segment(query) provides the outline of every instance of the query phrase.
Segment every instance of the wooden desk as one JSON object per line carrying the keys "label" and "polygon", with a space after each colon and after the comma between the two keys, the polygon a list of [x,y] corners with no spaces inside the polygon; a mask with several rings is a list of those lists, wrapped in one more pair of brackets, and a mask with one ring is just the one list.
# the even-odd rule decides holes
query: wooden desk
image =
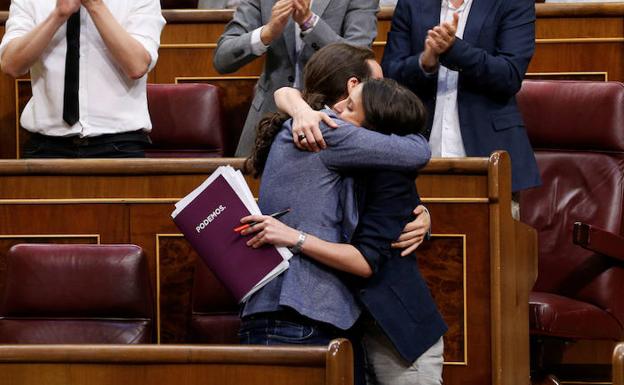
{"label": "wooden desk", "polygon": [[345,340],[335,340],[327,347],[269,347],[227,346],[164,346],[94,345],[0,346],[0,383],[7,385],[30,385],[34,384],[57,385],[272,385],[351,385],[353,380],[353,367],[351,344]]}
{"label": "wooden desk", "polygon": [[[450,328],[445,338],[445,383],[452,385],[464,384],[527,385],[529,376],[528,295],[536,276],[537,243],[535,231],[510,217],[510,162],[506,153],[494,153],[491,158],[433,159],[417,179],[419,191],[433,218],[433,239],[420,247],[419,265]],[[0,290],[5,272],[4,254],[13,244],[24,242],[134,243],[145,249],[156,294],[159,339],[161,343],[180,343],[188,340],[188,322],[193,266],[196,256],[170,219],[174,203],[197,186],[218,166],[224,164],[241,165],[241,159],[132,159],[128,160],[0,160]],[[249,180],[253,190],[257,192],[257,182]]]}

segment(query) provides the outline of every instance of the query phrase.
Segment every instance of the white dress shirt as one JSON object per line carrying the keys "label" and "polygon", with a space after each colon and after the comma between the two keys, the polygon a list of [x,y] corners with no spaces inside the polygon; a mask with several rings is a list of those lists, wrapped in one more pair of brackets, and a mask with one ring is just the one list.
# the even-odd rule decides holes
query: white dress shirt
{"label": "white dress shirt", "polygon": [[[465,157],[466,155],[461,134],[457,102],[458,90],[458,72],[449,69],[441,65],[438,70],[438,76],[436,102],[432,129],[429,140],[433,157]],[[457,12],[459,15],[458,25],[456,33],[456,38],[462,38],[473,0],[464,0],[462,5],[456,8],[447,0],[442,1],[440,21],[452,23],[454,13]]]}
{"label": "white dress shirt", "polygon": [[[66,45],[66,25],[59,28],[41,57],[30,69],[33,96],[21,116],[21,125],[29,131],[51,136],[76,136],[87,137],[140,130],[151,131],[151,124],[147,104],[146,87],[147,75],[137,80],[129,79],[115,63],[87,11],[83,6],[80,11],[81,24],[79,74],[79,122],[70,127],[62,118],[64,88]],[[106,5],[117,20],[134,38],[144,46],[151,58],[150,71],[157,61],[161,32],[165,23],[158,0],[105,0]],[[12,0],[5,34],[0,45],[0,57],[10,41],[28,33],[47,18],[56,6],[56,1],[26,0]]]}

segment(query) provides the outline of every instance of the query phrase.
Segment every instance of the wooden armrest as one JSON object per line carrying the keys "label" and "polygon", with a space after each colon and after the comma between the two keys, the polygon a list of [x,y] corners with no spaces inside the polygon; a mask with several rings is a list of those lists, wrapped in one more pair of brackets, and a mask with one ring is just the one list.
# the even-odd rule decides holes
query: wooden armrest
{"label": "wooden armrest", "polygon": [[624,343],[619,343],[616,347],[614,351],[613,358],[613,385],[624,385]]}
{"label": "wooden armrest", "polygon": [[624,261],[624,237],[615,234],[593,226],[579,222],[574,223],[573,236],[573,243],[579,245],[584,248],[609,257]]}

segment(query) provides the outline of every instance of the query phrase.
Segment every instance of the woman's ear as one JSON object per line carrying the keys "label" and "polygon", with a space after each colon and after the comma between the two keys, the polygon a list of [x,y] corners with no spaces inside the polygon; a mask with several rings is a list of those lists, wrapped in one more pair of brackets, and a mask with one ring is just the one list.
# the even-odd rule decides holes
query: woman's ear
{"label": "woman's ear", "polygon": [[347,81],[347,93],[350,94],[355,87],[359,84],[360,84],[360,80],[358,78],[354,77],[350,77]]}

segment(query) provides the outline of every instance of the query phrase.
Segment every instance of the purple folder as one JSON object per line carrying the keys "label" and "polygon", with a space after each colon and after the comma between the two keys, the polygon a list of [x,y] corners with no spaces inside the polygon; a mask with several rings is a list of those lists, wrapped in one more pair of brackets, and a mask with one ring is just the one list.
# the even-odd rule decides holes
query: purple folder
{"label": "purple folder", "polygon": [[251,236],[243,236],[232,230],[241,224],[239,219],[251,214],[223,175],[220,175],[210,184],[190,203],[177,214],[173,219],[185,237],[216,276],[239,302],[245,299],[250,291],[268,275],[282,264],[287,263],[275,247],[269,246],[256,249],[247,246],[246,242]]}

